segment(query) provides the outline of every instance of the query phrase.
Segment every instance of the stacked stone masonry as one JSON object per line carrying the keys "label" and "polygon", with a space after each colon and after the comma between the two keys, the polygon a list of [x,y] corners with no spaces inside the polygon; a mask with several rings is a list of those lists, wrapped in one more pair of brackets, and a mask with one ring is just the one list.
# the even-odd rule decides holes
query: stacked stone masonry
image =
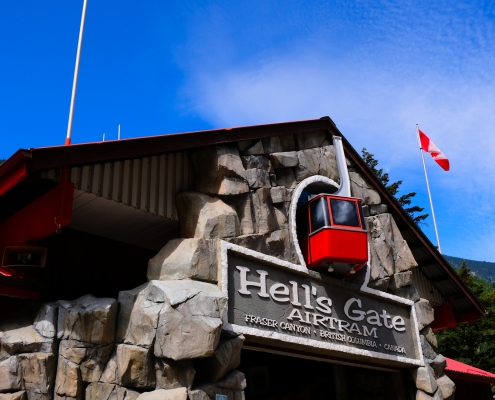
{"label": "stacked stone masonry", "polygon": [[[300,263],[289,230],[289,211],[293,193],[299,182],[311,176],[320,175],[340,183],[332,140],[324,131],[297,135],[267,138],[198,149],[192,157],[197,179],[195,191],[180,193],[177,198],[181,238],[169,241],[148,264],[148,283],[119,294],[118,300],[87,295],[76,300],[45,304],[34,313],[0,324],[0,400],[49,400],[53,399],[154,400],[209,400],[220,394],[228,395],[229,400],[244,400],[245,376],[235,369],[239,366],[243,338],[221,330],[228,300],[217,286],[218,280],[220,239],[294,263]],[[435,352],[436,339],[429,325],[434,319],[433,310],[428,301],[420,298],[412,283],[412,271],[417,265],[393,218],[377,192],[348,160],[352,196],[363,199],[370,247],[371,287],[415,301],[425,365],[410,371],[417,388],[417,399],[454,399],[455,385],[444,373],[445,359]]]}

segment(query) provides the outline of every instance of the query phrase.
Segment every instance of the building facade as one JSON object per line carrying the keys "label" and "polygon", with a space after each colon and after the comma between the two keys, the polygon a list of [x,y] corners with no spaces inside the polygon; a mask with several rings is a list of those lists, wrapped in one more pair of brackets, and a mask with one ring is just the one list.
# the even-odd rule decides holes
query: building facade
{"label": "building facade", "polygon": [[329,117],[315,120],[19,151],[0,167],[0,250],[4,254],[0,275],[0,399],[230,399],[454,399],[455,384],[444,372],[447,360],[436,352],[435,330],[479,319],[485,310],[408,215],[371,172]]}

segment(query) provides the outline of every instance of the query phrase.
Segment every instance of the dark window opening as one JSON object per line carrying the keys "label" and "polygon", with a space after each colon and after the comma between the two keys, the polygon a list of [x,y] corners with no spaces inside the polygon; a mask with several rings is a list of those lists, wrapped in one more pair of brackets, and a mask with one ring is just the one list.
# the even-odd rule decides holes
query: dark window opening
{"label": "dark window opening", "polygon": [[344,200],[330,199],[331,208],[333,220],[333,224],[340,225],[360,227],[360,224],[356,202],[352,201]]}
{"label": "dark window opening", "polygon": [[307,235],[308,235],[309,231],[308,216],[308,204],[305,204],[298,209],[297,208],[296,215],[296,222],[298,238],[300,240]]}

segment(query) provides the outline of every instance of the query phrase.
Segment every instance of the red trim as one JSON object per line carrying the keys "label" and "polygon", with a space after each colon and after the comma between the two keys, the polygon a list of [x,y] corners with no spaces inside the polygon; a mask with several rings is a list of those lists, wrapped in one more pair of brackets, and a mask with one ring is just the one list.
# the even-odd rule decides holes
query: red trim
{"label": "red trim", "polygon": [[460,315],[456,315],[455,317],[455,321],[458,325],[459,324],[470,322],[475,322],[481,319],[481,317],[478,313],[474,312],[470,312],[472,313],[465,313]]}
{"label": "red trim", "polygon": [[67,181],[65,184],[61,184],[37,199],[21,210],[0,224],[0,254],[3,254],[4,248],[10,246],[16,246],[36,243],[36,241],[46,237],[70,223],[72,215],[72,211],[74,184]]}
{"label": "red trim", "polygon": [[2,164],[0,166],[0,196],[2,195],[13,187],[28,175],[27,173],[26,162],[27,152],[19,150],[12,156]]}
{"label": "red trim", "polygon": [[435,319],[431,324],[431,328],[435,331],[453,327],[457,326],[456,325],[456,320],[453,312],[451,299],[449,297],[448,302],[436,307],[434,307],[434,311]]}
{"label": "red trim", "polygon": [[495,384],[495,374],[483,370],[460,362],[446,357],[447,363],[447,367],[445,368],[445,372],[448,376],[470,381],[485,382]]}
{"label": "red trim", "polygon": [[0,185],[0,196],[2,195],[9,190],[26,177],[27,177],[26,166],[27,165],[23,164],[16,170],[5,179]]}
{"label": "red trim", "polygon": [[3,285],[0,285],[0,295],[11,297],[26,299],[32,299],[36,300],[39,299],[39,293],[35,291],[31,290],[14,287],[7,286]]}

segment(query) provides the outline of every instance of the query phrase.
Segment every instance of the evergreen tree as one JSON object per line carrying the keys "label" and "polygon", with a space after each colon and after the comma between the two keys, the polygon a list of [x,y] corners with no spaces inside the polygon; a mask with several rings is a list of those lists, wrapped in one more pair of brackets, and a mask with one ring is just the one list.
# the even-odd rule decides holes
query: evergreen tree
{"label": "evergreen tree", "polygon": [[401,180],[391,183],[390,182],[389,174],[382,171],[384,170],[378,167],[378,160],[374,159],[374,154],[369,153],[366,148],[362,148],[362,158],[374,174],[382,183],[391,194],[393,195],[415,223],[418,224],[424,223],[424,220],[430,215],[426,213],[418,214],[423,212],[424,208],[417,206],[411,205],[413,199],[417,192],[412,192],[399,196],[398,195],[399,189],[403,181]]}
{"label": "evergreen tree", "polygon": [[487,314],[477,323],[460,324],[453,328],[445,329],[437,333],[439,347],[438,351],[445,356],[452,358],[465,363],[491,372],[495,372],[495,290],[490,289],[490,284],[472,274],[465,261],[457,272],[461,279],[471,290],[478,298],[487,310]]}

